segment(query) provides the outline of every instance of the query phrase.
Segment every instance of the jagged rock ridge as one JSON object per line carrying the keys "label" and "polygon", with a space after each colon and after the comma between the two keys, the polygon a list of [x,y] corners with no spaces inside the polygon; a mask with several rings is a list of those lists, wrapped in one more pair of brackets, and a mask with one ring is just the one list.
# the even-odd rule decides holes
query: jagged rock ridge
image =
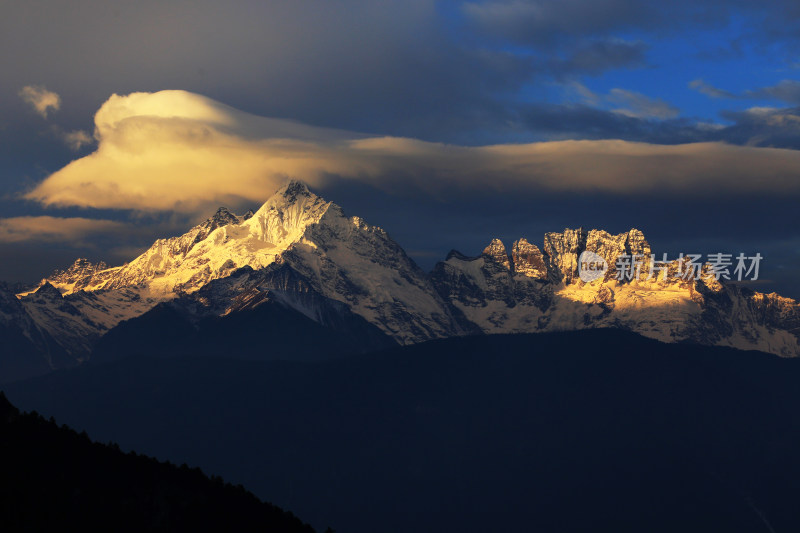
{"label": "jagged rock ridge", "polygon": [[[346,215],[338,205],[322,199],[294,180],[277,191],[257,211],[238,216],[224,208],[183,235],[156,241],[147,251],[123,266],[113,267],[81,259],[43,281],[37,289],[17,294],[20,304],[8,313],[7,321],[32,338],[43,334],[74,362],[84,361],[100,338],[122,321],[135,319],[165,301],[202,308],[201,316],[224,316],[251,310],[267,302],[299,311],[319,323],[330,322],[333,308],[359,317],[396,342],[406,344],[466,334],[525,332],[610,327],[626,329],[666,341],[725,345],[795,357],[799,352],[800,313],[797,303],[774,294],[764,295],[719,282],[706,272],[700,280],[646,279],[641,276],[619,283],[610,269],[598,280],[586,284],[579,278],[578,263],[581,253],[588,250],[613,265],[620,254],[640,254],[648,262],[652,250],[641,231],[634,229],[616,236],[601,230],[570,229],[544,235],[542,249],[521,237],[508,250],[499,239],[492,240],[479,256],[471,258],[454,250],[427,275],[383,229]],[[197,307],[211,293],[200,291],[215,281],[249,279],[246,291],[240,282],[215,283],[212,304]],[[261,274],[280,271],[301,282],[288,287],[281,276]],[[326,319],[312,309],[325,307]],[[255,274],[234,277],[244,269]]]}
{"label": "jagged rock ridge", "polygon": [[[506,256],[503,243],[495,238],[479,257],[470,257],[452,251],[445,261],[436,265],[431,276],[441,296],[485,333],[513,333],[609,327],[626,329],[667,342],[690,342],[766,351],[784,356],[800,356],[800,307],[796,301],[773,294],[763,294],[717,280],[706,264],[699,279],[677,277],[679,263],[675,260],[667,266],[668,276],[649,278],[646,268],[631,279],[618,280],[614,265],[620,255],[640,255],[644,264],[649,265],[651,249],[642,232],[635,229],[616,235],[599,230],[567,229],[561,233],[547,233],[544,238],[544,253],[522,238],[513,244],[511,257]],[[587,283],[579,279],[578,260],[585,250],[604,258],[610,267],[600,279]]]}

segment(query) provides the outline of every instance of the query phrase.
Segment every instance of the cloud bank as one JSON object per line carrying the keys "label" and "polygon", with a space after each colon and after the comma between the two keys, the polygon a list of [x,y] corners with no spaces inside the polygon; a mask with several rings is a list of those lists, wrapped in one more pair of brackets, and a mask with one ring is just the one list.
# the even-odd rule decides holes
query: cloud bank
{"label": "cloud bank", "polygon": [[116,221],[91,219],[79,217],[24,216],[0,219],[0,243],[14,243],[35,241],[44,242],[57,242],[68,241],[78,245],[84,239],[101,234],[108,234],[119,233],[127,228],[126,224]]}
{"label": "cloud bank", "polygon": [[95,115],[97,150],[52,174],[24,196],[47,206],[122,209],[149,212],[170,211],[190,215],[205,212],[219,204],[261,203],[288,178],[298,178],[320,188],[332,180],[360,180],[388,191],[415,190],[432,195],[446,195],[449,189],[479,191],[596,191],[626,194],[673,192],[701,194],[799,191],[800,151],[728,144],[717,142],[665,145],[615,140],[578,140],[468,147],[393,137],[373,137],[247,114],[205,97],[184,91],[153,92],[110,97]]}
{"label": "cloud bank", "polygon": [[56,93],[48,90],[42,86],[36,86],[30,85],[22,88],[19,92],[19,96],[27,103],[32,106],[37,113],[46,119],[50,110],[56,111],[60,110],[61,100],[60,96]]}

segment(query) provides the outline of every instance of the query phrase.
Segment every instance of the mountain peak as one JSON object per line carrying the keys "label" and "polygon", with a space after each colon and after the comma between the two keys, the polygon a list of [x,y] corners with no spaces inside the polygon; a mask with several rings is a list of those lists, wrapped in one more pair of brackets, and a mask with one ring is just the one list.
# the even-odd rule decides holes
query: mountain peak
{"label": "mountain peak", "polygon": [[89,260],[85,258],[77,258],[73,263],[64,273],[80,273],[88,271],[101,270],[108,268],[109,267],[105,263],[101,261],[97,263],[93,263]]}
{"label": "mountain peak", "polygon": [[462,261],[466,261],[470,259],[471,258],[467,256],[459,251],[455,249],[452,249],[447,255],[445,261],[449,261],[451,258],[455,258]]}
{"label": "mountain peak", "polygon": [[538,247],[530,243],[525,238],[521,238],[512,244],[512,259],[515,273],[523,275],[527,277],[543,280],[547,278],[547,269],[544,256]]}
{"label": "mountain peak", "polygon": [[487,247],[483,250],[482,255],[486,256],[509,269],[511,268],[507,251],[504,245],[500,239],[494,238]]}
{"label": "mountain peak", "polygon": [[52,299],[53,298],[60,300],[63,298],[62,293],[53,285],[49,281],[45,281],[34,293],[35,295]]}
{"label": "mountain peak", "polygon": [[213,229],[230,224],[234,224],[239,222],[238,217],[225,207],[219,207],[215,214],[205,221],[203,225],[209,228],[209,231],[213,231]]}
{"label": "mountain peak", "polygon": [[225,207],[221,206],[222,207],[219,207],[214,216],[215,217],[222,217],[230,215],[233,215],[233,213]]}
{"label": "mountain peak", "polygon": [[243,216],[237,216],[225,207],[220,207],[213,216],[183,235],[156,241],[147,251],[119,270],[105,288],[139,286],[146,287],[149,294],[159,298],[168,298],[177,293],[192,292],[212,280],[226,276],[233,270],[246,266],[256,269],[264,268],[276,261],[292,246],[309,237],[306,230],[318,224],[333,204],[310,192],[305,184],[293,179],[279,189],[254,213],[250,212]]}
{"label": "mountain peak", "polygon": [[288,183],[279,189],[275,194],[275,196],[281,196],[289,200],[293,200],[300,196],[310,197],[312,194],[305,183],[294,179],[291,179]]}

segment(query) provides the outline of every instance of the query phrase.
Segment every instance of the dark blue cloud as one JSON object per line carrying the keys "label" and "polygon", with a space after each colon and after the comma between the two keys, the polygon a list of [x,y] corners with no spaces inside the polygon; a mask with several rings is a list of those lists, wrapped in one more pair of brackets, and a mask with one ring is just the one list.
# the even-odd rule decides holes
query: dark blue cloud
{"label": "dark blue cloud", "polygon": [[[706,0],[662,2],[631,0],[499,0],[460,2],[425,0],[313,2],[304,0],[222,4],[208,0],[177,4],[149,0],[114,4],[97,0],[38,1],[9,3],[0,19],[0,183],[3,217],[42,213],[41,208],[12,200],[14,195],[76,158],[56,133],[92,129],[92,115],[111,94],[178,88],[200,93],[249,112],[356,131],[470,145],[554,139],[616,139],[669,145],[706,141],[800,149],[800,90],[792,69],[800,49],[800,3],[785,1]],[[792,236],[794,196],[702,197],[657,195],[630,197],[555,194],[547,191],[509,196],[455,194],[449,203],[415,194],[401,200],[365,186],[340,187],[321,191],[372,222],[387,226],[408,249],[435,255],[453,246],[473,254],[492,236],[536,238],[544,232],[577,225],[603,227],[616,232],[640,225],[654,241],[675,247],[693,237],[768,243],[776,250]],[[62,108],[45,123],[17,97],[21,87],[40,84],[62,95]],[[61,248],[50,253],[34,247],[1,268],[0,273],[41,272],[60,265],[69,253]],[[579,99],[569,95],[573,84],[582,84],[591,95]],[[747,110],[756,105],[786,105],[790,108]],[[0,255],[15,255],[7,245]]]}

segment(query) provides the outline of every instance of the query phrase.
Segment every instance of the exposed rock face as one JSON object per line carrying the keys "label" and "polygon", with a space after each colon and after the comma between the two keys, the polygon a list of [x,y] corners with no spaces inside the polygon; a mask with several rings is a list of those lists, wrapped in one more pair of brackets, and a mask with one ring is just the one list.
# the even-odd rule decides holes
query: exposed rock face
{"label": "exposed rock face", "polygon": [[495,238],[490,243],[484,250],[482,254],[497,264],[503,266],[506,270],[510,270],[510,263],[508,254],[504,245],[499,239]]}
{"label": "exposed rock face", "polygon": [[571,283],[579,278],[579,258],[584,251],[593,252],[605,259],[609,266],[604,278],[606,280],[614,278],[616,274],[615,266],[618,257],[622,255],[638,255],[642,264],[649,265],[651,253],[650,247],[641,231],[632,228],[629,232],[616,235],[612,235],[602,230],[593,230],[587,231],[581,229],[565,229],[563,233],[546,233],[544,239],[544,247],[548,262],[550,277],[553,281]]}
{"label": "exposed rock face", "polygon": [[[291,182],[278,191],[257,211],[249,216],[237,216],[222,207],[210,218],[181,236],[157,240],[147,251],[127,264],[113,269],[85,268],[82,291],[64,290],[65,301],[44,300],[41,294],[23,296],[26,305],[76,354],[85,354],[99,337],[121,320],[146,311],[159,303],[198,291],[212,281],[226,278],[245,266],[258,271],[274,265],[288,265],[315,291],[325,298],[342,303],[400,343],[409,343],[462,334],[466,331],[434,288],[430,279],[381,228],[367,224],[360,218],[346,216],[340,207],[315,195],[303,183]],[[130,314],[116,305],[123,307],[128,298]],[[97,311],[107,307],[102,317]]]}
{"label": "exposed rock face", "polygon": [[581,229],[565,229],[564,233],[546,233],[544,237],[544,249],[547,259],[548,272],[552,281],[557,282],[571,283],[577,277],[578,269],[578,259],[582,251],[586,249],[587,234]]}
{"label": "exposed rock face", "polygon": [[110,274],[108,265],[103,262],[93,263],[87,259],[83,258],[78,258],[71,266],[64,270],[56,270],[51,275],[44,279],[36,287],[23,292],[32,293],[45,284],[49,284],[59,290],[62,294],[66,294],[86,289],[90,289],[93,284]]}
{"label": "exposed rock face", "polygon": [[[766,351],[784,356],[800,356],[800,307],[797,302],[774,294],[766,295],[725,284],[716,279],[708,264],[704,266],[699,279],[678,277],[678,272],[688,270],[688,261],[673,261],[664,267],[668,273],[667,277],[649,276],[651,249],[642,232],[635,229],[616,235],[597,230],[568,229],[561,233],[547,233],[544,239],[544,255],[522,238],[513,245],[510,265],[513,275],[507,275],[498,262],[489,258],[497,253],[470,258],[455,251],[435,267],[432,277],[439,293],[471,322],[485,333],[513,333],[607,327],[628,329],[666,342],[692,342]],[[584,251],[592,252],[605,259],[609,268],[601,278],[586,284],[579,276],[579,258]],[[637,256],[642,269],[629,278],[617,279],[617,258],[624,256]],[[494,240],[487,250],[500,251],[502,244]]]}
{"label": "exposed rock face", "polygon": [[[647,277],[652,251],[642,232],[635,229],[614,236],[602,230],[569,229],[545,235],[542,249],[522,238],[513,243],[510,252],[499,239],[493,239],[479,256],[469,257],[453,250],[429,275],[422,271],[382,229],[345,214],[340,207],[317,196],[300,182],[290,182],[266,201],[256,212],[238,216],[221,207],[212,217],[178,237],[158,240],[145,252],[125,265],[111,268],[82,259],[44,280],[37,289],[8,298],[8,287],[0,291],[0,326],[6,327],[7,335],[21,335],[37,349],[48,367],[60,366],[54,361],[84,361],[98,340],[123,320],[139,317],[161,303],[173,301],[190,317],[224,316],[253,309],[265,303],[285,305],[328,327],[339,313],[350,329],[360,319],[401,345],[463,334],[528,332],[606,327],[624,328],[668,342],[693,342],[762,350],[785,356],[799,356],[800,312],[797,302],[774,294],[764,295],[719,282],[706,265],[699,280],[676,276],[689,267],[686,261],[666,264],[667,279]],[[605,261],[609,269],[588,283],[580,279],[580,257],[586,251]],[[635,256],[643,268],[634,275],[618,281],[616,265],[619,256]]]}
{"label": "exposed rock face", "polygon": [[[38,324],[6,284],[0,282],[0,354],[0,383],[7,381],[38,375],[59,367],[68,366],[77,362],[68,356],[56,341],[44,330]],[[50,287],[60,299],[60,293],[50,285]]]}
{"label": "exposed rock face", "polygon": [[103,334],[123,320],[137,316],[153,307],[159,301],[142,295],[134,289],[125,288],[115,291],[102,290],[94,291],[81,291],[64,295],[48,282],[46,282],[34,292],[20,297],[19,302],[26,312],[34,321],[39,329],[48,334],[73,361],[83,361],[89,354],[93,345]]}
{"label": "exposed rock face", "polygon": [[226,225],[239,223],[242,219],[233,214],[226,207],[220,207],[214,215],[199,226],[194,239],[188,249],[180,251],[185,255],[195,244],[204,240],[215,230]]}
{"label": "exposed rock face", "polygon": [[529,243],[526,239],[522,238],[514,242],[512,249],[512,260],[515,274],[539,280],[545,280],[547,277],[547,267],[544,256],[537,246]]}
{"label": "exposed rock face", "polygon": [[318,223],[309,226],[301,241],[289,247],[280,257],[280,262],[288,264],[306,280],[312,288],[327,298],[345,303],[354,312],[374,324],[402,344],[461,334],[465,332],[460,323],[451,313],[449,307],[436,291],[428,275],[417,266],[383,229],[368,224],[358,217],[347,218],[338,206],[331,204]]}

